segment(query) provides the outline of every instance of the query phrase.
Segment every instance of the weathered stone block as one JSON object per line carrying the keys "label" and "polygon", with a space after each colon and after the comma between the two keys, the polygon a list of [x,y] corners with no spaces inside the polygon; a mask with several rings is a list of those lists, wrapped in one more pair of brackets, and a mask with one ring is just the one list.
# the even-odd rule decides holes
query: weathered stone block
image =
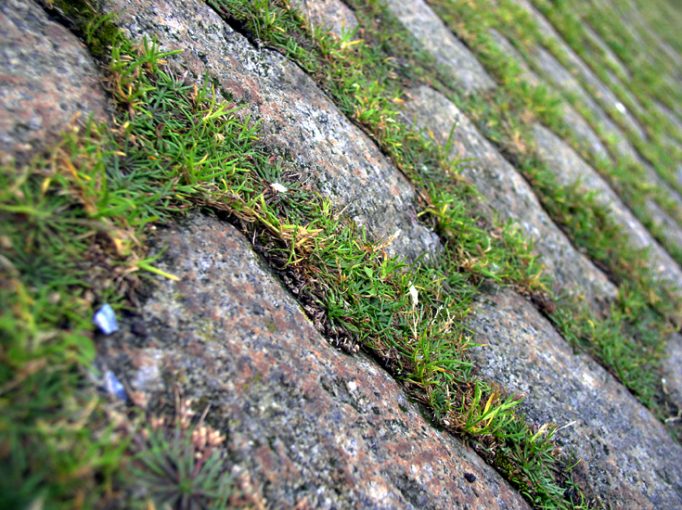
{"label": "weathered stone block", "polygon": [[59,135],[79,114],[92,115],[101,120],[105,118],[106,100],[99,81],[98,71],[85,46],[63,26],[50,20],[43,10],[32,1],[4,0],[0,5],[0,162],[16,161],[24,163],[59,140]]}

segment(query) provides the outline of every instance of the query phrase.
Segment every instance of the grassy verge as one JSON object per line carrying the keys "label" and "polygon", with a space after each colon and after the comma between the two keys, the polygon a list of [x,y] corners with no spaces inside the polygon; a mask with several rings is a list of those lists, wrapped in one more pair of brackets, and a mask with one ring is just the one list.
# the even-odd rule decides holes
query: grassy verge
{"label": "grassy verge", "polygon": [[[502,229],[492,238],[479,227],[465,202],[440,190],[429,211],[442,232],[452,235],[446,255],[432,265],[408,265],[385,256],[380,246],[372,246],[359,231],[339,219],[327,202],[299,186],[258,142],[257,126],[235,114],[239,106],[218,96],[212,89],[189,86],[164,71],[164,55],[149,43],[137,48],[120,38],[114,38],[109,70],[118,113],[114,125],[89,124],[66,134],[64,140],[48,155],[22,168],[4,167],[0,173],[3,255],[2,318],[3,336],[0,387],[2,391],[2,497],[16,507],[35,505],[52,508],[103,506],[126,496],[125,487],[149,480],[146,499],[125,503],[141,507],[206,485],[224,487],[215,460],[197,484],[158,477],[158,466],[185,464],[195,453],[185,441],[175,443],[156,427],[140,437],[107,423],[109,405],[88,388],[95,348],[90,318],[94,303],[108,301],[120,310],[146,273],[159,274],[143,248],[149,226],[206,206],[227,213],[241,228],[257,236],[272,262],[299,278],[302,296],[325,311],[330,330],[341,331],[376,355],[423,402],[442,426],[466,437],[538,507],[565,508],[581,505],[581,493],[572,486],[569,466],[552,441],[553,429],[532,430],[514,410],[518,402],[476,376],[465,354],[472,344],[462,324],[481,278],[530,287],[542,286],[535,260],[518,234]],[[131,463],[148,475],[121,479],[123,464]],[[228,495],[222,490],[219,499],[206,503],[220,508]],[[349,51],[329,40],[330,52]],[[287,192],[275,191],[274,182],[284,185]]]}

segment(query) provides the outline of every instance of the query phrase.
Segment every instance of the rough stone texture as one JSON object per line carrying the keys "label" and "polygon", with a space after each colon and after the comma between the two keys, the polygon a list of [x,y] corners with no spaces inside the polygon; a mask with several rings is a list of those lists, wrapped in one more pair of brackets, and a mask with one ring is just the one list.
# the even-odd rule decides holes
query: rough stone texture
{"label": "rough stone texture", "polygon": [[438,63],[442,65],[451,72],[451,76],[457,85],[466,93],[494,88],[494,83],[472,53],[452,33],[428,6],[421,0],[387,0],[386,4],[390,10],[408,30],[436,59]]}
{"label": "rough stone texture", "polygon": [[44,11],[31,1],[5,0],[0,3],[0,162],[8,162],[12,159],[23,164],[34,155],[43,151],[58,140],[58,135],[81,112],[93,113],[100,119],[104,118],[106,103],[104,94],[99,84],[97,71],[87,50],[79,40],[62,26],[49,20]]}
{"label": "rough stone texture", "polygon": [[522,409],[530,421],[538,425],[552,421],[563,428],[557,435],[558,443],[575,450],[582,461],[578,468],[589,488],[612,508],[674,509],[682,507],[682,447],[669,436],[663,426],[612,377],[587,356],[574,354],[546,319],[523,299],[507,290],[481,299],[470,323],[478,342],[489,345],[473,351],[482,375],[498,382],[509,391],[526,394]]}
{"label": "rough stone texture", "polygon": [[117,23],[136,41],[144,37],[155,38],[163,49],[184,49],[183,53],[170,60],[183,73],[188,71],[198,77],[207,74],[236,99],[247,103],[248,111],[261,121],[262,139],[271,146],[292,156],[317,187],[359,224],[364,225],[375,239],[393,239],[389,252],[411,258],[438,248],[438,238],[417,221],[414,190],[409,183],[362,131],[350,122],[298,67],[277,53],[263,49],[258,51],[241,35],[228,26],[212,9],[199,0],[100,0],[104,11],[116,14]]}
{"label": "rough stone texture", "polygon": [[[349,357],[331,348],[313,327],[293,299],[259,261],[242,235],[225,223],[203,216],[194,217],[159,233],[153,243],[153,253],[163,253],[158,267],[181,277],[180,281],[159,280],[138,314],[124,319],[121,333],[97,341],[104,361],[124,381],[134,399],[158,412],[157,403],[177,387],[184,396],[196,398],[198,413],[211,403],[208,421],[227,436],[225,448],[236,480],[248,480],[256,498],[275,508],[528,508],[524,501],[489,467],[456,439],[431,427],[391,377],[364,356]],[[264,140],[278,152],[288,153],[321,190],[380,238],[402,231],[392,250],[411,257],[438,246],[435,236],[416,222],[413,189],[367,138],[347,120],[298,68],[271,51],[255,49],[198,0],[100,0],[134,38],[155,37],[165,49],[185,49],[172,63],[179,71],[190,70],[189,79],[209,74],[226,92],[248,104],[248,111],[263,122]],[[532,422],[577,423],[560,431],[559,441],[578,452],[586,485],[616,508],[679,508],[682,504],[682,448],[672,441],[660,424],[593,360],[573,354],[564,341],[528,302],[507,290],[481,298],[469,324],[480,341],[491,347],[474,350],[483,374],[509,390],[528,394],[523,408]],[[421,87],[407,107],[443,140],[459,119],[454,148],[465,158],[475,157],[465,171],[501,216],[517,220],[536,243],[550,270],[563,286],[583,289],[591,300],[613,296],[613,286],[565,237],[548,218],[525,181],[445,98]],[[666,387],[675,402],[682,402],[682,337],[674,335],[665,364]],[[90,61],[70,60],[69,46],[88,56],[70,35],[65,84],[47,69],[47,83],[75,87],[96,74]],[[0,34],[9,25],[23,29],[24,23],[48,20],[32,13],[33,5],[10,0],[0,6]],[[491,79],[455,65],[467,50],[448,33],[455,45],[452,54],[444,53],[467,91],[493,87]],[[392,2],[425,37],[443,26],[425,24],[430,12],[421,1],[402,6]],[[315,23],[349,13],[334,10],[335,1],[297,0]],[[104,99],[96,88],[97,101],[83,102],[83,111],[101,111]],[[69,121],[61,119],[34,136],[41,141]],[[49,41],[54,27],[37,34]],[[79,103],[76,91],[67,104]],[[71,82],[80,71],[85,78]]]}
{"label": "rough stone texture", "polygon": [[[652,268],[658,273],[659,277],[667,279],[682,287],[682,271],[672,259],[651,236],[621,201],[599,174],[588,165],[564,142],[542,126],[537,125],[533,128],[539,155],[553,171],[559,182],[568,185],[580,180],[588,191],[597,191],[596,198],[609,208],[615,221],[620,225],[634,247],[650,249]],[[659,221],[664,221],[664,217],[659,217]],[[682,236],[678,231],[677,237]],[[652,208],[650,212],[655,212]]]}
{"label": "rough stone texture", "polygon": [[423,86],[411,91],[405,107],[405,116],[420,128],[431,130],[441,144],[447,140],[453,126],[457,125],[452,139],[454,155],[465,160],[463,173],[471,179],[493,209],[503,218],[518,222],[526,234],[535,241],[537,252],[543,255],[544,264],[562,287],[585,293],[591,301],[614,295],[615,290],[602,273],[583,255],[576,251],[564,234],[558,229],[541,206],[531,188],[523,178],[477,130],[473,124],[446,98],[432,89]]}
{"label": "rough stone texture", "polygon": [[292,0],[290,4],[300,10],[309,20],[313,26],[320,26],[330,31],[338,36],[356,29],[358,25],[357,20],[351,9],[339,0]]}
{"label": "rough stone texture", "polygon": [[[330,347],[300,310],[296,302],[262,266],[245,238],[230,225],[211,218],[196,216],[183,224],[161,232],[155,241],[156,251],[168,248],[157,265],[179,277],[181,281],[159,280],[137,319],[128,320],[136,334],[125,332],[100,340],[108,363],[125,381],[138,401],[147,401],[151,407],[175,383],[185,397],[196,399],[199,414],[210,401],[209,423],[227,436],[226,448],[236,479],[247,472],[251,483],[268,508],[374,509],[415,508],[527,509],[525,502],[481,458],[454,438],[431,427],[390,376],[363,356],[350,357]],[[473,474],[476,481],[468,482],[464,474]]]}

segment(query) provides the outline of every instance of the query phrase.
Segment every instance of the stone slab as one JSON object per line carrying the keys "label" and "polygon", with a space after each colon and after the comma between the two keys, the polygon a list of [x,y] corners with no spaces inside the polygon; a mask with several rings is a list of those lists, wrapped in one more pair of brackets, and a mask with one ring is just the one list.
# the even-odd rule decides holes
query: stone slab
{"label": "stone slab", "polygon": [[[585,120],[571,105],[566,102],[562,102],[561,107],[562,113],[566,127],[574,133],[582,143],[586,144],[587,148],[598,158],[610,159],[609,153],[595,132]],[[529,83],[535,86],[548,86],[545,82],[538,77],[529,67],[527,63],[511,42],[496,30],[491,30],[490,33],[502,52],[517,62],[522,71],[521,77]]]}
{"label": "stone slab", "polygon": [[418,41],[434,56],[437,62],[449,70],[456,85],[466,93],[491,89],[495,86],[493,81],[469,49],[458,39],[451,32],[440,19],[423,0],[387,0],[386,4],[389,9]]}
{"label": "stone slab", "polygon": [[0,163],[15,160],[20,164],[43,152],[60,139],[60,134],[81,113],[84,118],[92,114],[100,121],[106,117],[106,98],[99,81],[97,68],[84,45],[77,38],[61,25],[50,20],[43,10],[31,0],[3,0],[0,4]]}
{"label": "stone slab", "polygon": [[[665,279],[682,288],[682,272],[677,264],[653,238],[649,232],[640,223],[596,171],[583,161],[575,151],[550,131],[539,125],[535,125],[533,130],[538,152],[540,157],[554,173],[558,181],[566,185],[570,185],[577,181],[581,181],[586,190],[597,192],[596,199],[609,208],[613,218],[622,228],[625,235],[627,235],[633,247],[649,249],[652,268],[660,278]],[[664,221],[665,216],[661,216],[658,221]]]}
{"label": "stone slab", "polygon": [[230,225],[209,217],[197,216],[159,232],[153,243],[155,252],[164,252],[157,266],[181,278],[178,282],[158,278],[138,316],[127,320],[122,332],[101,340],[100,349],[109,364],[136,397],[154,412],[162,398],[177,390],[183,397],[195,400],[198,415],[210,403],[207,422],[226,436],[227,463],[237,483],[247,474],[256,499],[268,508],[372,509],[437,509],[441,508],[502,509],[528,509],[526,503],[497,473],[454,437],[433,428],[387,373],[361,354],[351,357],[331,347],[303,313],[294,299],[253,253],[248,241]]}
{"label": "stone slab", "polygon": [[616,108],[626,124],[637,133],[641,137],[645,139],[646,135],[640,125],[632,116],[625,106],[616,97],[611,90],[602,83],[594,74],[591,70],[565,42],[551,24],[538,10],[534,8],[528,0],[513,0],[520,6],[526,10],[536,22],[539,29],[545,37],[556,42],[563,52],[568,58],[571,66],[576,70],[595,92],[597,96],[608,104]]}
{"label": "stone slab", "polygon": [[292,0],[291,5],[299,10],[310,22],[315,27],[321,27],[339,36],[356,31],[358,26],[358,22],[352,10],[345,4],[339,0]]}
{"label": "stone slab", "polygon": [[670,437],[661,423],[609,374],[586,355],[576,355],[545,318],[531,304],[506,289],[483,297],[476,306],[470,324],[477,341],[486,347],[474,350],[474,356],[482,375],[499,383],[506,389],[526,396],[521,408],[529,420],[538,426],[550,422],[562,427],[556,436],[558,443],[577,453],[580,462],[575,470],[592,495],[608,508],[675,509],[682,507],[682,447]]}

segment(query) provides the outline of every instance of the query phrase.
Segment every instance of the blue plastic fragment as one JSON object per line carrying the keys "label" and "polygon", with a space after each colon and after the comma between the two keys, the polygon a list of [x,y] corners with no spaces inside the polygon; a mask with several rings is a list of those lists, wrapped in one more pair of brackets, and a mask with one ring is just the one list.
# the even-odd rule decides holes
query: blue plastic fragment
{"label": "blue plastic fragment", "polygon": [[127,394],[125,388],[113,372],[108,369],[104,374],[104,387],[107,393],[123,401],[127,401]]}
{"label": "blue plastic fragment", "polygon": [[119,329],[115,314],[115,313],[109,304],[103,304],[96,312],[93,317],[93,322],[104,335],[109,335],[115,332]]}

